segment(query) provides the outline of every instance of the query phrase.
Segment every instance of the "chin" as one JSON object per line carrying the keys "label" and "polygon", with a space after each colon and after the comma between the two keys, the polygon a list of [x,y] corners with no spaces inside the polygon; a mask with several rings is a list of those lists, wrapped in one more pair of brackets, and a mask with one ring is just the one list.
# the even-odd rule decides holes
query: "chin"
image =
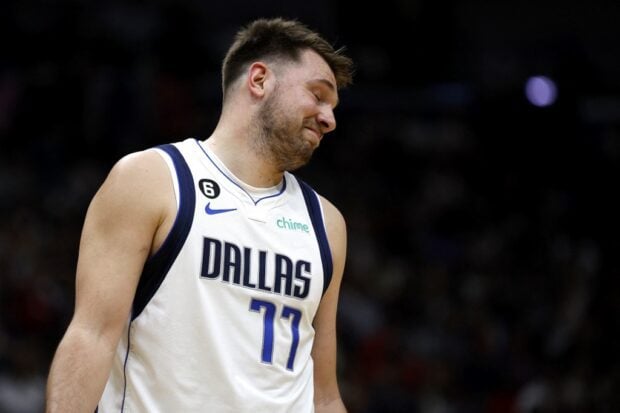
{"label": "chin", "polygon": [[287,161],[285,166],[286,167],[282,169],[288,171],[293,171],[298,169],[306,165],[310,162],[312,155],[313,151],[305,151],[302,153],[298,152],[295,156],[291,156]]}

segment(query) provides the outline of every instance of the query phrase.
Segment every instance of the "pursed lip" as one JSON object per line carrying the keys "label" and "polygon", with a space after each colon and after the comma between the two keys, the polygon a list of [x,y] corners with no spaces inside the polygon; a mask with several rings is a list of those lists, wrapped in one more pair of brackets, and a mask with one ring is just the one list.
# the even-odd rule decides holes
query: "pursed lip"
{"label": "pursed lip", "polygon": [[321,139],[322,141],[323,135],[320,131],[315,128],[308,126],[305,127],[305,128],[312,131],[315,135],[317,139],[320,143]]}

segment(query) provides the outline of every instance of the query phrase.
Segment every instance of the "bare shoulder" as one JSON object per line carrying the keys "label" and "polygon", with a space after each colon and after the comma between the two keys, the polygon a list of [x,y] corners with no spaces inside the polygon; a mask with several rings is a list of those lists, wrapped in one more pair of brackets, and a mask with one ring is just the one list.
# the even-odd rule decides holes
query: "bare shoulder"
{"label": "bare shoulder", "polygon": [[[104,182],[93,199],[89,208],[91,217],[106,221],[114,221],[114,224],[121,225],[126,229],[137,225],[142,228],[153,241],[153,233],[166,232],[166,224],[172,221],[175,213],[176,205],[170,172],[163,157],[154,150],[150,149],[129,154],[123,157],[113,166]],[[112,222],[106,222],[112,228]]]}
{"label": "bare shoulder", "polygon": [[153,201],[164,192],[167,185],[170,181],[170,175],[164,159],[154,150],[146,150],[126,155],[116,162],[102,186],[100,191],[112,190],[116,196],[122,199]]}
{"label": "bare shoulder", "polygon": [[345,218],[336,206],[331,202],[323,196],[319,195],[324,214],[326,228],[328,229],[328,232],[334,231],[338,232],[342,231],[346,231],[346,225]]}
{"label": "bare shoulder", "polygon": [[344,266],[344,261],[346,260],[347,240],[346,222],[343,215],[334,204],[322,196],[320,196],[321,204],[323,209],[326,231],[327,231],[328,241],[331,249],[334,262],[334,273],[338,278],[341,277]]}
{"label": "bare shoulder", "polygon": [[112,168],[108,177],[108,181],[121,187],[144,187],[151,185],[156,185],[168,179],[168,173],[166,164],[162,157],[153,149],[136,152],[126,155],[116,162]]}

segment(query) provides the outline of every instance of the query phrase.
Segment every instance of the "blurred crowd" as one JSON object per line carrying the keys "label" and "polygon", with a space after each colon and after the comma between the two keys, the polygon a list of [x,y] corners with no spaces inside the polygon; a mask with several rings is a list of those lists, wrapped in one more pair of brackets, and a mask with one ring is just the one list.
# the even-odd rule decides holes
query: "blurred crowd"
{"label": "blurred crowd", "polygon": [[[380,80],[388,73],[386,58],[371,44],[347,44],[359,66],[356,85],[341,93],[337,130],[323,142],[311,164],[297,173],[338,206],[348,221],[349,253],[339,308],[339,373],[342,395],[351,413],[554,412],[620,412],[620,365],[617,354],[620,317],[619,251],[615,222],[619,205],[612,193],[620,163],[620,105],[601,83],[587,91],[573,87],[571,73],[594,78],[598,72],[579,62],[585,55],[571,54],[562,62],[578,72],[560,72],[560,100],[546,109],[529,105],[514,79],[491,82],[475,77],[433,83]],[[61,6],[33,0],[0,5],[0,30],[8,57],[0,65],[0,413],[41,412],[47,372],[54,351],[72,315],[74,295],[74,273],[81,227],[88,203],[114,162],[128,152],[188,137],[207,138],[220,112],[219,62],[240,21],[218,22],[199,1],[113,2],[86,7],[85,2],[64,0]],[[338,10],[325,29],[337,32]],[[500,62],[504,56],[490,53],[488,62]]]}

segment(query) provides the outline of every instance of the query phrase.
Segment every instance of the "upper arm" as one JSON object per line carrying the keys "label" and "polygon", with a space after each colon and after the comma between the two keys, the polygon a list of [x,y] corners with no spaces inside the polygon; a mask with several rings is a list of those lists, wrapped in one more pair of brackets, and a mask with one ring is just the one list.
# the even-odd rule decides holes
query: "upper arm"
{"label": "upper arm", "polygon": [[324,214],[325,224],[333,261],[333,271],[330,284],[322,299],[314,320],[315,338],[312,353],[314,364],[315,399],[319,398],[327,401],[332,398],[340,398],[336,377],[336,320],[339,291],[345,265],[347,242],[345,221],[341,213],[326,199],[321,198]]}
{"label": "upper arm", "polygon": [[157,231],[168,219],[174,204],[174,194],[167,167],[161,156],[154,151],[144,151],[124,157],[114,167],[92,200],[87,212],[82,233],[76,275],[76,307],[72,323],[74,327],[85,328],[102,338],[110,340],[110,345],[115,345],[128,318],[136,288],[144,263],[148,257]]}

